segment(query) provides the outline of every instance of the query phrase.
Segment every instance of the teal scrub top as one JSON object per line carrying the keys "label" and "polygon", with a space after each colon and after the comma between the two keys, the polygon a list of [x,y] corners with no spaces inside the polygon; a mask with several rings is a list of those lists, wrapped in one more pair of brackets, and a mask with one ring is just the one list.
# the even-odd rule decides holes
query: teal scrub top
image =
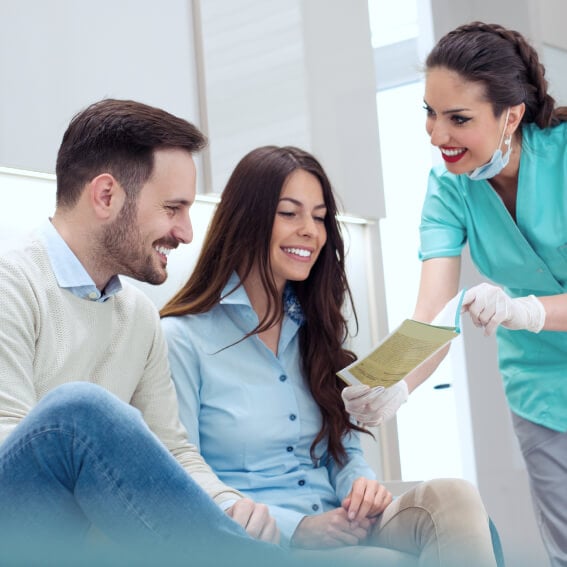
{"label": "teal scrub top", "polygon": [[[487,181],[472,181],[465,175],[453,175],[442,166],[431,168],[420,228],[420,259],[459,256],[467,241],[472,259],[480,273],[502,287],[513,297],[533,294],[537,296],[567,293],[567,122],[554,127],[541,130],[532,123],[523,127],[515,222],[500,198]],[[499,326],[497,333],[499,366],[503,377],[506,395],[511,409],[523,418],[558,431],[567,431],[567,332],[542,331],[538,335],[527,331],[512,331]]]}

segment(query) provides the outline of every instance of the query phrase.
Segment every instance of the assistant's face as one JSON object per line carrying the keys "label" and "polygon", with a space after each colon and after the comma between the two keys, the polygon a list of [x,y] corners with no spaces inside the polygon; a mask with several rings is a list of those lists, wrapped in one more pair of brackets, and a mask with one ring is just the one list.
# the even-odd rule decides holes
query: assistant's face
{"label": "assistant's face", "polygon": [[322,188],[320,182],[314,175],[303,170],[299,169],[290,174],[283,186],[277,208],[273,226],[270,244],[270,258],[274,279],[281,290],[287,280],[300,281],[307,279],[311,270],[317,259],[327,239],[325,223],[326,209]]}
{"label": "assistant's face", "polygon": [[153,173],[138,194],[136,201],[126,201],[116,221],[106,228],[103,237],[103,245],[107,256],[117,267],[116,273],[120,273],[151,284],[162,284],[167,277],[167,262],[169,252],[181,243],[190,243],[193,237],[189,210],[195,199],[196,173],[194,161],[190,153],[181,149],[163,149],[155,151]]}
{"label": "assistant's face", "polygon": [[462,79],[459,74],[442,67],[434,67],[427,72],[424,101],[427,113],[426,126],[432,145],[438,147],[447,168],[451,173],[460,174],[469,172],[489,161],[501,141],[505,126],[506,112],[497,118],[494,116],[492,104],[485,99],[483,85],[476,82],[469,82]]}

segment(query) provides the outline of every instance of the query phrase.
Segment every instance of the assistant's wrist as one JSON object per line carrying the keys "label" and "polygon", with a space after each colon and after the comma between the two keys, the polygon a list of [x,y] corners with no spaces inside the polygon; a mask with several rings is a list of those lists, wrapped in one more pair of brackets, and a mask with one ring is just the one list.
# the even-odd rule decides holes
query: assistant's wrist
{"label": "assistant's wrist", "polygon": [[525,318],[524,328],[529,331],[534,333],[538,333],[544,328],[546,317],[546,311],[542,302],[534,295],[527,296],[514,299],[514,301],[525,309],[525,313],[526,319]]}
{"label": "assistant's wrist", "polygon": [[546,311],[544,306],[542,302],[534,295],[530,295],[529,298],[531,298],[534,309],[533,313],[534,313],[532,324],[530,330],[535,333],[539,333],[543,329],[545,325],[546,315]]}

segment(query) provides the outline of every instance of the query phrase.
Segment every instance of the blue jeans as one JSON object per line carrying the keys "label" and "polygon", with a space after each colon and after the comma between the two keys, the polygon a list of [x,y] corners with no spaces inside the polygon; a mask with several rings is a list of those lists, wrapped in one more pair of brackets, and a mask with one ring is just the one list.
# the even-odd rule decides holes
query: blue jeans
{"label": "blue jeans", "polygon": [[[321,553],[286,552],[277,546],[253,540],[214,503],[184,470],[149,429],[138,411],[98,386],[82,382],[59,386],[44,397],[0,447],[0,565],[18,566],[93,567],[178,565],[207,566],[331,567],[338,566],[375,567],[375,559],[351,558],[347,561],[332,550]],[[104,535],[104,540],[88,538],[88,531],[93,526]]]}
{"label": "blue jeans", "polygon": [[[234,562],[240,556],[245,564],[256,555],[278,564],[283,552],[279,547],[253,540],[210,499],[148,428],[138,411],[98,386],[83,382],[75,382],[55,388],[39,402],[0,447],[0,563],[29,560],[39,564],[49,556],[52,564],[85,564],[91,556],[94,564],[100,563],[100,553],[116,559],[122,557],[125,563],[152,564],[154,556],[162,564],[189,563],[201,565]],[[93,525],[106,536],[94,544],[84,535]]]}

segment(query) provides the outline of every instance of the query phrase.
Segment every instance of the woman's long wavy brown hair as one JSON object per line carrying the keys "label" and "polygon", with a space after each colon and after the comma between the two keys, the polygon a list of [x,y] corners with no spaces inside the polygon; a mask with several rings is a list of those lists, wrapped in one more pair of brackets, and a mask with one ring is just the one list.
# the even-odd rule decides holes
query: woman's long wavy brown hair
{"label": "woman's long wavy brown hair", "polygon": [[330,182],[318,160],[310,154],[296,147],[264,146],[251,151],[238,163],[229,180],[211,221],[199,258],[189,279],[160,311],[161,317],[178,316],[207,312],[220,302],[222,292],[233,272],[237,270],[243,282],[256,264],[268,299],[267,314],[250,334],[259,333],[269,328],[282,317],[281,296],[276,287],[272,273],[269,250],[273,226],[281,191],[285,182],[294,171],[301,169],[313,174],[320,182],[327,211],[325,218],[327,240],[306,281],[292,283],[306,319],[299,332],[304,374],[322,414],[322,426],[311,447],[311,456],[315,460],[322,456],[315,454],[316,445],[327,437],[329,455],[341,465],[347,457],[342,439],[352,430],[367,431],[352,423],[344,407],[340,393],[345,384],[337,377],[336,372],[356,359],[354,353],[343,347],[349,333],[348,324],[342,310],[347,299],[356,323],[356,314],[345,270],[345,255],[343,239],[337,217],[337,207]]}

